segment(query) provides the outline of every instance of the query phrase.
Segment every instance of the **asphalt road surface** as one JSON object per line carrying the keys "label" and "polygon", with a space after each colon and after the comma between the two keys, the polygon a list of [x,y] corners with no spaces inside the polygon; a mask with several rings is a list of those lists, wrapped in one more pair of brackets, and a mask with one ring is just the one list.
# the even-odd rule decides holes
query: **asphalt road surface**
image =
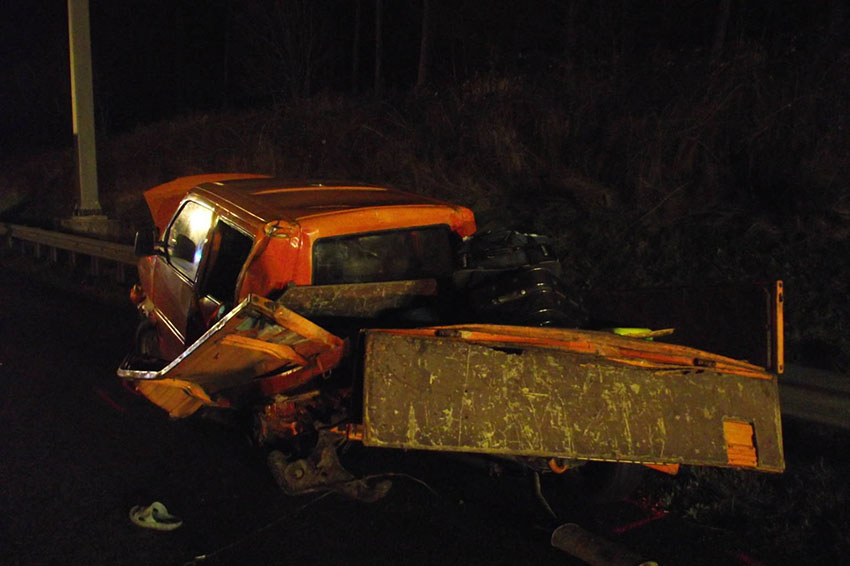
{"label": "asphalt road surface", "polygon": [[[204,418],[175,420],[122,386],[114,371],[130,345],[137,318],[129,303],[104,302],[20,273],[0,260],[0,564],[326,564],[581,564],[548,544],[554,526],[571,520],[663,564],[736,564],[741,542],[734,535],[709,532],[672,518],[659,520],[634,502],[592,507],[548,495],[559,516],[552,520],[533,494],[531,477],[511,474],[495,478],[479,467],[441,455],[358,449],[344,456],[343,463],[363,474],[396,473],[390,495],[371,505],[332,494],[288,497],[279,492],[266,467],[263,454],[238,431]],[[157,500],[183,519],[185,525],[170,533],[138,528],[127,517],[131,507]]]}

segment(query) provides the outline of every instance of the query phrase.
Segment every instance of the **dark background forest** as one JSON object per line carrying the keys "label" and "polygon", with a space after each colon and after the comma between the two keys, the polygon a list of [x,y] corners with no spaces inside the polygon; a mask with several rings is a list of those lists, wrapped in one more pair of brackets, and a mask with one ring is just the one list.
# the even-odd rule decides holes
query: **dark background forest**
{"label": "dark background forest", "polygon": [[[345,178],[392,185],[472,206],[482,228],[507,227],[552,234],[564,259],[566,285],[579,296],[591,289],[778,279],[786,280],[789,359],[836,370],[850,370],[850,313],[846,302],[850,246],[850,8],[844,1],[638,0],[536,0],[525,2],[470,0],[129,0],[120,2],[90,1],[101,204],[130,231],[149,222],[141,191],[180,175],[226,171],[257,172],[297,178]],[[4,78],[0,85],[0,211],[6,219],[46,226],[73,213],[75,204],[65,3],[4,3],[0,23],[0,55]]]}

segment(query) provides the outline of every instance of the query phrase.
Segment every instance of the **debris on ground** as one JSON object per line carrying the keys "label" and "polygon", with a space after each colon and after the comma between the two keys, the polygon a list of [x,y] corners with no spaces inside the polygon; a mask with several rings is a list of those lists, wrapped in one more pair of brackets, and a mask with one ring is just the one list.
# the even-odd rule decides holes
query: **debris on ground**
{"label": "debris on ground", "polygon": [[574,523],[567,523],[558,527],[553,533],[551,539],[551,545],[593,566],[659,566],[655,561],[645,561],[635,552],[588,531]]}
{"label": "debris on ground", "polygon": [[163,531],[170,531],[178,528],[183,524],[181,519],[169,513],[165,505],[159,501],[155,501],[150,505],[146,507],[140,505],[134,507],[130,510],[129,517],[134,524],[140,527]]}

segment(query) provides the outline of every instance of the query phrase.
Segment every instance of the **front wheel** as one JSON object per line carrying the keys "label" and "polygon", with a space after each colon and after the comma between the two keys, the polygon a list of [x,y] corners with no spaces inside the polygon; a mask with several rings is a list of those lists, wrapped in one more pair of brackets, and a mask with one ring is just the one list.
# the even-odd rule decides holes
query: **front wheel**
{"label": "front wheel", "polygon": [[155,324],[151,321],[146,319],[139,324],[136,330],[134,344],[135,342],[135,353],[142,358],[155,359],[161,359],[161,355],[159,345],[159,340]]}

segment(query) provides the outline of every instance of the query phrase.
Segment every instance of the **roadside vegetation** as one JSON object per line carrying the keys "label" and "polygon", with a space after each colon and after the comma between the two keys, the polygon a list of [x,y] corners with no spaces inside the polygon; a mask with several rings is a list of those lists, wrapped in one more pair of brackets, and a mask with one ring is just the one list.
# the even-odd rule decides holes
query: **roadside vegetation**
{"label": "roadside vegetation", "polygon": [[746,548],[766,564],[842,564],[850,551],[850,489],[846,480],[850,467],[845,455],[850,437],[846,434],[827,427],[792,421],[785,426],[787,469],[783,474],[767,474],[720,468],[685,468],[677,478],[650,477],[642,492],[659,507],[705,528],[708,535],[713,531],[736,534],[741,542],[741,548]]}
{"label": "roadside vegetation", "polygon": [[[850,54],[820,66],[777,69],[756,44],[721,66],[700,66],[687,59],[661,60],[646,68],[611,75],[608,68],[580,71],[556,67],[532,74],[479,74],[457,84],[380,97],[321,94],[260,109],[196,115],[138,127],[132,132],[99,137],[101,202],[107,214],[131,231],[149,221],[141,192],[177,176],[210,172],[256,172],[292,178],[352,179],[386,184],[466,204],[475,210],[481,228],[502,226],[550,234],[564,259],[566,285],[580,298],[587,290],[665,284],[708,284],[735,281],[783,279],[786,283],[788,360],[840,371],[850,371],[850,312],[846,300],[850,255],[850,103]],[[75,202],[73,158],[70,148],[6,163],[0,175],[5,217],[42,225],[72,214]]]}

